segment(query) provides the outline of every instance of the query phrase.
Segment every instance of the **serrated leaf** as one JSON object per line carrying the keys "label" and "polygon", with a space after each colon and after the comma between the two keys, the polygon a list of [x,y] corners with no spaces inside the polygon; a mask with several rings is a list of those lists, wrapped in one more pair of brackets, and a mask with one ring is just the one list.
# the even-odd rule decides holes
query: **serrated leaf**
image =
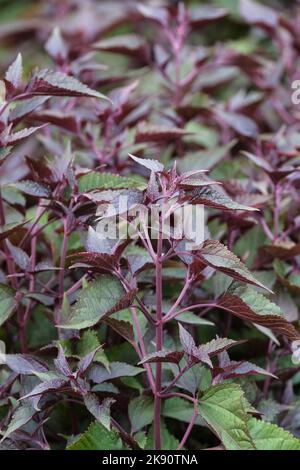
{"label": "serrated leaf", "polygon": [[39,94],[57,96],[81,96],[99,98],[108,100],[108,98],[102,94],[90,88],[73,77],[61,72],[55,72],[45,69],[36,73],[32,78],[30,91],[35,94]]}
{"label": "serrated leaf", "polygon": [[44,125],[34,127],[26,128],[14,133],[10,134],[6,139],[6,144],[9,145],[14,145],[20,142],[29,137],[36,132],[43,128],[47,124],[42,124]]}
{"label": "serrated leaf", "polygon": [[199,257],[204,263],[229,276],[241,281],[261,287],[271,292],[270,290],[257,280],[254,277],[244,264],[239,259],[235,254],[228,250],[228,248],[217,240],[206,240],[200,249]]}
{"label": "serrated leaf", "polygon": [[248,416],[244,409],[243,402],[243,391],[237,384],[229,383],[225,383],[211,387],[207,390],[199,401],[199,411],[201,416],[213,430],[220,439],[227,450],[251,450],[255,449],[254,445],[247,427]]}
{"label": "serrated leaf", "polygon": [[75,305],[71,310],[71,314],[66,323],[60,326],[63,328],[80,329],[89,327],[94,325],[107,315],[125,308],[131,303],[132,299],[126,295],[126,293],[121,283],[115,278],[109,275],[104,275],[91,282],[86,288],[82,290],[78,300]]}
{"label": "serrated leaf", "polygon": [[25,193],[30,195],[32,196],[48,198],[51,197],[51,191],[49,187],[43,184],[37,183],[35,181],[27,180],[23,180],[16,183],[15,182],[15,187],[16,187]]}
{"label": "serrated leaf", "polygon": [[14,62],[10,65],[5,75],[5,79],[12,84],[15,89],[21,88],[23,71],[22,60],[22,55],[19,53],[17,57]]}
{"label": "serrated leaf", "polygon": [[261,325],[286,336],[292,340],[300,339],[300,334],[291,323],[290,323],[284,318],[280,308],[266,297],[247,286],[242,286],[236,283],[234,283],[223,297],[219,300],[218,305],[238,317],[256,324]]}
{"label": "serrated leaf", "polygon": [[128,407],[128,411],[129,417],[131,424],[131,428],[132,434],[140,430],[144,427],[148,425],[153,422],[154,405],[153,398],[145,396],[140,396],[131,400]]}
{"label": "serrated leaf", "polygon": [[137,163],[145,167],[151,171],[156,172],[162,172],[164,169],[164,165],[158,161],[156,160],[140,158],[141,157],[137,157],[131,154],[129,154],[130,158],[131,158]]}
{"label": "serrated leaf", "polygon": [[228,197],[225,193],[220,191],[216,189],[211,186],[205,186],[194,190],[187,193],[185,197],[190,203],[195,204],[203,204],[209,207],[222,210],[230,210],[253,211],[257,211],[257,209],[252,207],[247,206],[234,201]]}
{"label": "serrated leaf", "polygon": [[250,435],[254,443],[257,450],[300,450],[300,440],[296,438],[291,434],[287,431],[280,427],[274,424],[269,423],[253,418],[248,419],[248,427]]}
{"label": "serrated leaf", "polygon": [[84,401],[85,405],[90,413],[108,430],[110,430],[110,407],[115,401],[114,399],[110,398],[105,399],[101,402],[97,396],[93,393],[89,393],[84,396]]}
{"label": "serrated leaf", "polygon": [[87,430],[76,439],[72,444],[67,447],[67,450],[121,450],[123,447],[122,442],[115,430],[108,431],[105,427],[98,422],[94,422],[89,426]]}
{"label": "serrated leaf", "polygon": [[14,289],[13,289],[9,286],[5,284],[0,284],[0,326],[12,315],[14,311],[16,306],[15,295],[16,293]]}
{"label": "serrated leaf", "polygon": [[173,363],[178,364],[182,358],[183,354],[182,352],[174,351],[163,350],[149,354],[142,359],[139,363],[139,364],[152,363],[162,362]]}
{"label": "serrated leaf", "polygon": [[93,171],[83,175],[79,177],[77,182],[78,186],[78,191],[82,193],[97,189],[124,189],[137,188],[141,187],[143,188],[147,185],[140,178],[119,176],[115,174],[109,173],[102,173]]}

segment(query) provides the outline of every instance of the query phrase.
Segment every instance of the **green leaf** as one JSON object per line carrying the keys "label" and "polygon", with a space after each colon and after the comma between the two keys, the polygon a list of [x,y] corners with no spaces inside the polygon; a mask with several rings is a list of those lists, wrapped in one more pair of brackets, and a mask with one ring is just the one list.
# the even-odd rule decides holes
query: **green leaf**
{"label": "green leaf", "polygon": [[125,291],[121,283],[113,277],[109,275],[104,275],[91,282],[86,288],[82,290],[79,299],[71,310],[71,313],[65,324],[61,325],[62,328],[81,329],[95,325],[104,316],[126,307],[128,305],[120,306],[120,305],[125,297]]}
{"label": "green leaf", "polygon": [[129,404],[128,411],[129,417],[131,424],[131,428],[132,434],[140,430],[145,426],[149,425],[153,421],[154,407],[153,398],[145,396],[141,396],[132,400]]}
{"label": "green leaf", "polygon": [[204,263],[229,276],[241,281],[261,287],[271,292],[271,291],[260,282],[254,278],[252,274],[236,255],[229,251],[228,248],[217,240],[206,240],[200,249],[199,256]]}
{"label": "green leaf", "polygon": [[108,431],[104,426],[97,422],[93,422],[88,428],[85,432],[78,437],[72,444],[67,447],[67,450],[121,450],[123,447],[122,442],[115,430]]}
{"label": "green leaf", "polygon": [[213,430],[220,439],[227,450],[246,450],[255,449],[254,445],[247,427],[247,421],[248,417],[244,408],[243,395],[243,391],[239,385],[232,383],[223,383],[212,387],[207,390],[199,401],[199,411],[201,416]]}
{"label": "green leaf", "polygon": [[300,440],[296,438],[291,434],[287,431],[274,424],[268,423],[254,418],[250,418],[248,422],[248,427],[251,437],[254,442],[255,446],[257,450],[300,450]]}
{"label": "green leaf", "polygon": [[175,397],[167,399],[163,402],[162,411],[162,415],[166,417],[171,418],[188,423],[190,423],[194,413],[193,405],[182,398]]}
{"label": "green leaf", "polygon": [[142,178],[133,176],[129,177],[125,177],[114,174],[108,173],[101,173],[94,171],[92,171],[80,177],[77,182],[78,186],[78,192],[83,193],[91,190],[100,189],[121,189],[140,188],[144,189],[146,185]]}
{"label": "green leaf", "polygon": [[0,325],[2,325],[12,314],[16,306],[15,297],[15,290],[10,287],[4,284],[0,284]]}

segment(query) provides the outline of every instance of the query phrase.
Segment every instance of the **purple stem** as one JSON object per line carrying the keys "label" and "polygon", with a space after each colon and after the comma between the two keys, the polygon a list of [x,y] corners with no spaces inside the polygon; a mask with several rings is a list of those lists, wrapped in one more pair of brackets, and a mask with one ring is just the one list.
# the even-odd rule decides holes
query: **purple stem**
{"label": "purple stem", "polygon": [[[159,225],[157,245],[157,251],[155,263],[156,285],[156,352],[161,351],[163,346],[163,326],[162,303],[162,215],[160,212],[159,217]],[[160,394],[161,390],[162,372],[162,364],[158,362],[156,366],[155,383],[155,391],[154,414],[154,424],[155,446],[156,451],[161,449],[161,398]]]}

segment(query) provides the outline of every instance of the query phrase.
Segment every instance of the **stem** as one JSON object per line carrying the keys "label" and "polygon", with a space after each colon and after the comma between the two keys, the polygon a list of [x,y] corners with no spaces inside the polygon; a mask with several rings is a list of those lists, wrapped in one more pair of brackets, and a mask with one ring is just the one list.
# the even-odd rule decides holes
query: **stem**
{"label": "stem", "polygon": [[181,450],[185,444],[195,424],[199,413],[198,410],[197,404],[197,400],[194,400],[194,413],[190,423],[189,424],[181,441],[177,449],[177,450]]}
{"label": "stem", "polygon": [[69,230],[68,223],[68,217],[65,217],[63,221],[64,230],[63,241],[61,249],[60,269],[59,276],[59,300],[58,307],[56,311],[55,322],[58,326],[61,322],[61,307],[63,302],[64,290],[65,263],[68,245],[68,228]]}
{"label": "stem", "polygon": [[[163,346],[163,329],[162,306],[162,212],[159,213],[159,225],[157,246],[156,263],[155,269],[156,277],[156,352],[161,351]],[[159,361],[156,366],[155,385],[154,421],[155,447],[156,451],[161,449],[161,396],[159,395],[161,391],[162,371],[162,365]]]}

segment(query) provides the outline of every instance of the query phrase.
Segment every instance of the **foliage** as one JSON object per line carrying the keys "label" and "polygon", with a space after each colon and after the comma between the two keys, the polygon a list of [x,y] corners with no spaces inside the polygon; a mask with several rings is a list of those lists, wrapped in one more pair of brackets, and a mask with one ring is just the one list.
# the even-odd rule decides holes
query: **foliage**
{"label": "foliage", "polygon": [[[299,399],[299,323],[300,289],[299,108],[291,99],[299,64],[299,6],[278,1],[190,2],[45,0],[3,7],[1,22],[0,83],[0,335],[7,353],[0,367],[0,449],[59,449],[78,450],[153,449],[300,450]],[[178,230],[177,211],[188,205],[195,212],[200,204],[205,207],[204,226],[196,225],[197,240]],[[128,236],[104,238],[105,230],[112,227],[114,213]],[[124,209],[119,203],[124,197],[130,205]],[[149,226],[147,214],[155,214]]]}

